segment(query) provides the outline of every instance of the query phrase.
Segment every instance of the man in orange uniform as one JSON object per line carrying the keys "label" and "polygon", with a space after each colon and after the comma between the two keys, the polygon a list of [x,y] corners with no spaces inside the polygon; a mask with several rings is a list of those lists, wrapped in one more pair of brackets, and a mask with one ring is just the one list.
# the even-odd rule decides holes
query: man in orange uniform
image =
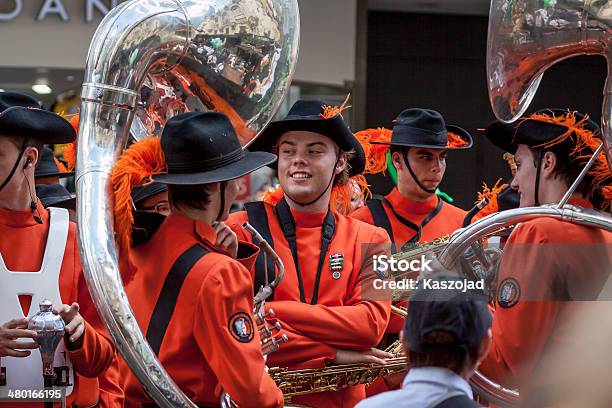
{"label": "man in orange uniform", "polygon": [[[472,139],[469,133],[460,127],[446,124],[441,114],[436,111],[428,109],[413,108],[402,111],[396,119],[390,140],[386,140],[382,137],[372,141],[374,145],[379,144],[388,148],[378,154],[385,162],[388,155],[386,150],[390,148],[391,163],[397,171],[397,186],[383,199],[375,198],[368,201],[365,206],[350,215],[354,218],[385,229],[392,240],[391,253],[404,251],[414,244],[433,241],[462,227],[466,212],[442,200],[435,192],[442,181],[446,170],[446,157],[449,150],[471,148]],[[384,348],[398,339],[398,333],[402,329],[404,318],[392,314],[385,338],[379,347]],[[405,307],[407,302],[403,301],[395,305]],[[368,391],[369,395],[374,391],[372,386]],[[389,134],[381,131],[381,136]],[[378,166],[382,170],[388,166]]]}
{"label": "man in orange uniform", "polygon": [[[283,395],[265,371],[258,330],[253,318],[254,300],[250,272],[232,257],[256,256],[257,249],[249,244],[250,253],[244,255],[235,246],[232,254],[221,251],[215,244],[217,238],[216,223],[227,219],[230,206],[237,193],[236,179],[275,160],[275,156],[267,153],[250,153],[243,150],[228,118],[224,114],[191,112],[176,116],[167,122],[161,137],[146,139],[131,146],[117,164],[113,172],[113,181],[116,187],[125,179],[121,168],[132,166],[134,155],[149,152],[141,157],[146,164],[147,158],[156,157],[157,163],[148,163],[160,170],[154,177],[157,182],[167,184],[171,213],[150,240],[132,249],[133,274],[125,277],[127,293],[139,324],[160,361],[176,383],[194,402],[203,406],[218,406],[221,391],[225,391],[242,407],[277,407],[283,404]],[[127,407],[155,406],[124,362],[122,369]],[[123,200],[129,207],[115,209],[115,214],[129,214],[131,200]],[[118,236],[130,236],[131,231],[120,231]],[[133,186],[128,186],[124,193],[129,195]]]}
{"label": "man in orange uniform", "polygon": [[[75,224],[68,221],[68,212],[62,209],[45,210],[35,194],[34,172],[44,143],[65,143],[73,141],[76,135],[69,123],[55,114],[42,110],[38,102],[28,96],[13,92],[1,92],[0,97],[0,256],[0,271],[3,290],[0,300],[1,325],[0,330],[0,356],[5,377],[0,388],[5,397],[9,391],[27,388],[42,389],[42,377],[40,355],[34,342],[37,334],[27,329],[28,319],[36,313],[40,302],[45,298],[52,301],[55,310],[66,323],[64,342],[59,346],[66,361],[55,361],[55,366],[64,365],[73,368],[72,390],[66,401],[72,407],[92,407],[101,402],[97,377],[105,371],[115,356],[114,348],[109,339],[101,335],[94,327],[101,327],[86,286],[79,258]],[[16,400],[0,404],[0,406],[42,407],[43,403],[20,403]]]}
{"label": "man in orange uniform", "polygon": [[[611,271],[612,234],[599,229],[586,227],[550,218],[539,218],[521,224],[514,229],[507,242],[499,273],[493,327],[493,343],[489,354],[479,368],[483,373],[506,386],[519,387],[524,404],[531,406],[547,406],[551,403],[546,384],[532,381],[534,373],[542,369],[540,359],[544,351],[571,342],[581,335],[568,328],[569,320],[581,301],[596,299]],[[598,138],[599,127],[581,113],[556,110],[545,110],[537,113],[522,121],[516,129],[512,125],[494,123],[487,130],[487,135],[494,144],[515,155],[517,171],[511,185],[520,195],[520,207],[527,207],[558,203],[601,142]],[[600,210],[610,203],[610,184],[612,177],[603,151],[587,175],[568,202],[584,211]]]}
{"label": "man in orange uniform", "polygon": [[[350,131],[338,110],[327,107],[320,101],[297,101],[284,120],[271,123],[252,146],[252,150],[258,150],[278,152],[278,175],[281,188],[266,201],[247,204],[247,211],[232,214],[227,224],[243,239],[249,239],[248,233],[240,227],[246,220],[256,227],[272,245],[284,263],[285,275],[266,306],[274,312],[289,340],[268,357],[269,366],[322,368],[327,363],[379,362],[389,354],[371,349],[381,340],[389,318],[389,303],[384,292],[376,296],[371,289],[373,256],[388,253],[389,241],[384,230],[342,215],[330,207],[330,202],[347,209],[354,191],[349,178],[360,174],[365,166],[364,152],[359,142]],[[364,386],[353,386],[337,392],[325,392],[294,398],[296,404],[330,407],[352,406],[365,397]],[[266,271],[264,258],[258,258],[254,275],[256,289],[264,284]],[[274,278],[274,267],[268,264],[267,270],[269,281]]]}

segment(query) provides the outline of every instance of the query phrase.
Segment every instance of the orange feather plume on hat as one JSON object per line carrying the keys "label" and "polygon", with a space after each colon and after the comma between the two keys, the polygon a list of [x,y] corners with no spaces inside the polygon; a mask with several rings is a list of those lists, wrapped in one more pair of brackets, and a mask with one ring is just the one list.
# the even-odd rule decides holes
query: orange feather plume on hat
{"label": "orange feather plume on hat", "polygon": [[[74,171],[76,164],[76,138],[75,141],[66,145],[63,150],[62,154],[67,164],[68,171]],[[80,116],[78,113],[69,119],[70,124],[73,126],[78,138],[78,132]]]}
{"label": "orange feather plume on hat", "polygon": [[499,193],[505,189],[509,185],[505,184],[500,184],[502,181],[501,177],[490,189],[484,182],[483,185],[483,190],[478,193],[478,198],[476,204],[486,198],[488,199],[488,204],[483,208],[474,216],[473,221],[483,218],[491,214],[493,214],[499,211],[498,197]]}
{"label": "orange feather plume on hat", "polygon": [[468,145],[468,142],[460,137],[460,136],[456,134],[451,132],[447,132],[448,137],[447,146],[449,148],[458,148],[463,147]]}
{"label": "orange feather plume on hat", "polygon": [[125,284],[129,281],[133,272],[133,268],[129,261],[129,257],[132,241],[132,231],[134,219],[132,212],[134,206],[131,194],[133,187],[145,185],[152,182],[151,176],[167,172],[160,137],[147,137],[127,148],[112,169],[111,177],[114,199],[114,206],[113,210],[114,218],[115,237],[119,247],[121,272]]}
{"label": "orange feather plume on hat", "polygon": [[[569,154],[573,160],[581,159],[589,159],[603,142],[599,137],[590,130],[585,128],[585,124],[589,118],[587,114],[581,119],[576,118],[575,112],[569,111],[560,116],[540,113],[532,114],[528,119],[565,126],[569,129],[563,134],[551,141],[534,147],[537,148],[547,148],[566,141],[574,145]],[[605,153],[602,151],[598,156],[588,173],[592,179],[592,183],[595,188],[600,190],[604,196],[612,189],[612,177]],[[610,201],[610,193],[608,193],[608,201]]]}
{"label": "orange feather plume on hat", "polygon": [[363,147],[366,159],[364,174],[373,174],[384,173],[387,168],[387,154],[391,146],[387,144],[372,144],[372,142],[385,143],[391,142],[392,130],[381,127],[374,129],[366,129],[355,133],[355,136]]}
{"label": "orange feather plume on hat", "polygon": [[350,97],[349,93],[340,107],[324,105],[322,106],[323,110],[323,113],[319,115],[324,119],[330,119],[336,116],[337,115],[341,115],[342,117],[342,112],[347,109],[348,109],[352,106],[350,105],[346,105]]}

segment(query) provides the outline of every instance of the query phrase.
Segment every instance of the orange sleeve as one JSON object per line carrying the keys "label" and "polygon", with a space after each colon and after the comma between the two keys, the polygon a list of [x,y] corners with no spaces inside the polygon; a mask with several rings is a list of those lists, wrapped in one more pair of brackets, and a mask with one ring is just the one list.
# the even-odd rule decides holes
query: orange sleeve
{"label": "orange sleeve", "polygon": [[[277,337],[284,334],[288,336],[288,341],[280,344],[279,350],[268,355],[268,366],[273,367],[290,367],[300,365],[300,368],[321,368],[325,366],[325,362],[336,359],[336,349],[324,343],[312,339],[304,335],[294,328],[290,326],[285,322],[279,321],[283,329],[274,336]],[[278,321],[276,318],[268,319],[268,322],[273,324]]]}
{"label": "orange sleeve", "polygon": [[[349,292],[345,299],[345,305],[339,306],[312,305],[294,301],[274,301],[267,303],[267,307],[273,309],[278,319],[286,324],[299,328],[304,335],[337,348],[363,350],[377,346],[385,332],[390,316],[390,294],[381,290],[373,289],[372,283],[376,276],[373,269],[373,255],[389,254],[389,240],[385,231],[377,227],[374,233],[368,228],[363,235],[363,239],[357,238],[357,246],[366,248],[362,254],[357,254],[355,261],[358,266],[360,262],[359,255],[363,261],[358,270],[354,272]],[[370,236],[365,237],[366,233]]]}
{"label": "orange sleeve", "polygon": [[[536,226],[524,224],[517,227],[507,243],[499,274],[494,318],[492,326],[493,338],[491,350],[480,366],[481,372],[506,386],[513,387],[518,385],[519,379],[532,370],[537,358],[542,352],[545,344],[549,338],[560,307],[560,302],[552,301],[552,292],[555,279],[554,273],[560,268],[555,262],[555,256],[550,247],[546,247],[547,238]],[[510,298],[510,303],[499,301],[504,289],[514,287],[514,281],[519,286],[518,296]]]}
{"label": "orange sleeve", "polygon": [[122,387],[119,385],[120,381],[120,365],[118,354],[113,360],[110,366],[103,374],[98,377],[100,390],[99,401],[99,408],[110,408],[123,407],[124,403],[125,397]]}
{"label": "orange sleeve", "polygon": [[111,364],[116,355],[115,347],[110,338],[96,311],[88,290],[79,257],[75,253],[75,271],[78,271],[78,275],[77,302],[80,307],[80,313],[85,321],[85,331],[82,337],[83,340],[81,346],[76,350],[72,350],[67,346],[70,358],[76,371],[80,374],[86,377],[96,377],[102,374]]}
{"label": "orange sleeve", "polygon": [[[253,291],[249,272],[238,263],[227,259],[214,264],[203,283],[198,296],[193,332],[197,343],[224,391],[228,393],[240,407],[274,407],[283,405],[283,395],[274,382],[265,371],[263,355],[261,354],[260,339],[253,315]],[[241,338],[236,334],[235,323],[243,323],[245,337]],[[201,263],[195,267],[202,267]]]}

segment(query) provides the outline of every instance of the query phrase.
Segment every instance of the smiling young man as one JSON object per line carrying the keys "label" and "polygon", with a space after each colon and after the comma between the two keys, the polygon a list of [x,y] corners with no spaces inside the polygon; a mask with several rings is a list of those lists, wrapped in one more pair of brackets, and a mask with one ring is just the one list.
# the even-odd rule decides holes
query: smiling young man
{"label": "smiling young man", "polygon": [[[370,143],[385,146],[385,150],[377,153],[386,162],[388,149],[392,163],[397,171],[397,186],[384,198],[375,198],[367,202],[365,206],[350,215],[354,218],[385,229],[392,240],[392,253],[404,251],[413,244],[432,241],[461,228],[466,212],[440,199],[435,193],[443,178],[446,171],[446,158],[449,150],[471,148],[472,139],[469,133],[460,127],[447,125],[439,112],[429,109],[411,108],[401,112],[397,118],[389,141],[384,139],[387,132],[380,132],[380,137]],[[399,331],[403,328],[403,317],[392,315],[381,349],[397,340]],[[370,394],[380,383],[367,390]],[[405,307],[406,301],[396,304]],[[381,169],[388,167],[385,162]]]}
{"label": "smiling young man", "polygon": [[[320,101],[297,101],[284,120],[271,123],[250,149],[278,152],[278,175],[281,189],[262,202],[246,204],[247,211],[231,214],[228,224],[242,240],[250,238],[241,226],[247,220],[272,244],[285,265],[285,275],[266,306],[274,312],[289,340],[268,357],[268,365],[293,368],[322,368],[327,364],[366,362],[382,363],[387,353],[372,349],[381,339],[389,318],[389,303],[381,292],[378,301],[370,291],[373,275],[372,264],[373,256],[388,253],[388,240],[385,231],[340,214],[331,207],[338,203],[346,209],[350,202],[354,187],[348,178],[361,174],[365,165],[365,156],[361,145],[348,128],[338,110],[332,110]],[[353,405],[365,397],[364,386],[351,386],[340,391],[319,393],[293,398],[294,403],[310,406],[339,407]],[[254,271],[255,288],[259,288],[265,281],[266,266],[264,258],[258,258]],[[274,268],[268,264],[269,281],[273,280]]]}
{"label": "smiling young man", "polygon": [[[97,406],[110,407],[109,402],[101,395],[97,377],[105,371],[115,356],[114,345],[94,328],[102,327],[88,292],[79,258],[75,224],[69,221],[68,210],[57,208],[45,210],[35,191],[35,168],[41,156],[43,143],[68,143],[75,139],[75,132],[67,121],[53,113],[43,110],[38,102],[29,96],[13,92],[0,92],[0,274],[3,287],[0,298],[0,349],[1,365],[6,371],[6,384],[1,386],[5,392],[27,389],[41,390],[43,385],[40,354],[34,341],[36,333],[28,329],[28,318],[38,312],[40,302],[47,298],[53,303],[55,312],[61,316],[66,324],[64,340],[60,344],[60,354],[66,357],[64,361],[55,361],[55,365],[71,366],[71,391],[66,401],[70,406],[87,407]],[[43,402],[0,402],[0,407],[43,407]]]}
{"label": "smiling young man", "polygon": [[[611,271],[612,233],[551,218],[538,218],[517,225],[506,243],[498,277],[491,351],[480,367],[484,374],[508,387],[519,387],[524,405],[531,406],[549,406],[552,395],[546,393],[547,385],[539,381],[532,381],[534,374],[543,368],[540,359],[545,351],[563,344],[568,344],[582,335],[569,328],[568,323],[581,301],[596,300]],[[598,125],[580,113],[560,110],[540,111],[521,121],[518,126],[495,122],[487,128],[486,134],[495,145],[515,155],[517,171],[511,185],[520,194],[520,208],[559,203],[600,143]],[[610,205],[610,186],[612,176],[603,151],[568,202],[583,211],[603,210]]]}

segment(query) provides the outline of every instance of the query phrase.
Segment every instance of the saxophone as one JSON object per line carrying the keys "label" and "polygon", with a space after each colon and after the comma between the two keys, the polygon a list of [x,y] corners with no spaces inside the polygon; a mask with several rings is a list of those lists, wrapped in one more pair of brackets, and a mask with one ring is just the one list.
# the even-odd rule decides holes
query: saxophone
{"label": "saxophone", "polygon": [[289,370],[288,368],[271,368],[268,373],[276,383],[283,393],[286,403],[291,403],[291,399],[297,396],[329,391],[338,391],[347,387],[362,384],[370,384],[375,380],[390,374],[402,372],[407,369],[405,357],[400,356],[386,360],[386,365],[360,363],[331,366],[320,369]]}

